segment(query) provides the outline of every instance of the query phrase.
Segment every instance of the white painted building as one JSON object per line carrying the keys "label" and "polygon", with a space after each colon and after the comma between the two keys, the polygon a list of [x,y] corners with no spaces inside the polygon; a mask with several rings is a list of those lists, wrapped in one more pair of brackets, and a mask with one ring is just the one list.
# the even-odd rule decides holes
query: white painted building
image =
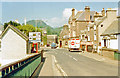
{"label": "white painted building", "polygon": [[8,60],[13,59],[19,59],[25,57],[28,52],[28,42],[29,38],[24,34],[16,28],[10,25],[3,31],[3,32],[0,37],[1,39],[1,46],[2,60],[5,59],[10,59]]}
{"label": "white painted building", "polygon": [[[100,55],[100,50],[98,49],[102,48],[101,44],[102,44],[101,40],[102,42],[102,37],[99,35],[102,35],[111,24],[114,20],[117,20],[117,10],[116,10],[109,8],[106,10],[106,14],[104,11],[104,15],[102,18],[101,15],[97,14],[95,18],[96,23],[95,21],[95,23],[97,27],[97,39],[98,51],[97,51]],[[96,29],[96,28],[95,27],[95,29]]]}
{"label": "white painted building", "polygon": [[115,50],[119,50],[120,52],[119,46],[120,32],[120,27],[118,27],[120,23],[120,21],[116,20],[114,20],[110,26],[103,32],[105,33],[102,33],[101,38],[102,39],[101,42],[101,47],[104,48]]}

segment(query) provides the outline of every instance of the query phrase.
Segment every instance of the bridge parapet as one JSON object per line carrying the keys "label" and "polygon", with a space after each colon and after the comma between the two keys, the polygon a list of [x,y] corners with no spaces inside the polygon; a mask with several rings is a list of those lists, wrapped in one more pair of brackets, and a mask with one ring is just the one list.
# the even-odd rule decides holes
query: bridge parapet
{"label": "bridge parapet", "polygon": [[40,53],[36,53],[23,59],[17,61],[6,65],[5,66],[1,66],[0,69],[0,77],[4,78],[5,77],[9,78],[8,77],[10,78],[15,77],[32,77],[32,76],[37,68],[42,62],[43,56],[43,49]]}

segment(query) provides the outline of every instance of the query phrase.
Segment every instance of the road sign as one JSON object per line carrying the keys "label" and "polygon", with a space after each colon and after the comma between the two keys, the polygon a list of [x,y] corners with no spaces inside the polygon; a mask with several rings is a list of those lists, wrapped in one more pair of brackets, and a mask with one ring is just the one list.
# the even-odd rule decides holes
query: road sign
{"label": "road sign", "polygon": [[71,45],[74,45],[74,42],[72,40]]}
{"label": "road sign", "polygon": [[29,41],[32,42],[41,42],[41,32],[29,32]]}

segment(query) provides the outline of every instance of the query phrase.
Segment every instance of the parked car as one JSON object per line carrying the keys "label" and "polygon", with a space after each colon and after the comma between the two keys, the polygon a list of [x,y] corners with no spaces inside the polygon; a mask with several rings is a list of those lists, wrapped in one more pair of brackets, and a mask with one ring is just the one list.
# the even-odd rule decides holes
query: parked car
{"label": "parked car", "polygon": [[57,48],[56,43],[52,43],[51,46],[52,50],[53,49]]}
{"label": "parked car", "polygon": [[47,44],[47,47],[50,47],[50,44]]}

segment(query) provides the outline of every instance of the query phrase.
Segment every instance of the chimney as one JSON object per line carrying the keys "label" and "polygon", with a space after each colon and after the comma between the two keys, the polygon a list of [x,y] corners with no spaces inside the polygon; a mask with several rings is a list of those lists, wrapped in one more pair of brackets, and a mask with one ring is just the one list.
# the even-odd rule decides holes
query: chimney
{"label": "chimney", "polygon": [[95,21],[100,17],[102,17],[102,14],[99,14],[97,11],[94,15],[94,21]]}
{"label": "chimney", "polygon": [[104,7],[101,12],[103,17],[104,15],[105,17],[105,12]]}
{"label": "chimney", "polygon": [[117,17],[117,10],[109,8],[106,10],[106,14],[107,18],[111,18],[112,19]]}
{"label": "chimney", "polygon": [[75,15],[75,10],[76,9],[72,8],[72,17],[76,16]]}
{"label": "chimney", "polygon": [[90,11],[90,7],[89,6],[85,6],[85,11]]}
{"label": "chimney", "polygon": [[90,20],[90,7],[89,6],[85,6],[85,20]]}

